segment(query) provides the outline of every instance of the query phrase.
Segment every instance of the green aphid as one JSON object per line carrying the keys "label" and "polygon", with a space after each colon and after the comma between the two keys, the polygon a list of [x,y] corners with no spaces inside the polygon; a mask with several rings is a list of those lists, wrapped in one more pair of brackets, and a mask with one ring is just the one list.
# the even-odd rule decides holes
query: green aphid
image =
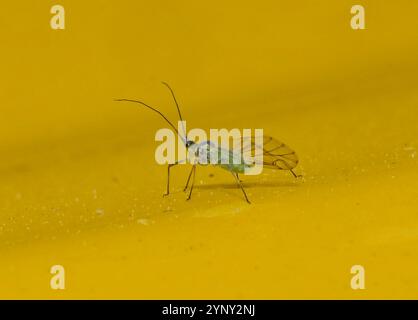
{"label": "green aphid", "polygon": [[[137,103],[142,105],[152,110],[160,115],[174,130],[184,143],[188,153],[194,156],[191,169],[184,190],[186,192],[191,180],[191,184],[187,200],[191,199],[191,197],[195,181],[196,166],[209,164],[217,166],[230,172],[234,177],[237,183],[241,189],[247,202],[250,203],[241,181],[238,175],[244,173],[246,169],[253,167],[254,163],[245,161],[244,152],[256,149],[262,150],[263,156],[263,168],[285,170],[289,170],[296,179],[298,177],[292,169],[296,167],[298,163],[298,158],[296,154],[293,150],[283,143],[278,141],[271,137],[267,136],[262,136],[262,146],[256,143],[257,139],[253,136],[249,139],[240,138],[240,145],[243,146],[236,151],[223,148],[210,141],[205,141],[197,143],[188,139],[185,131],[184,136],[180,135],[178,131],[163,113],[143,102],[138,100],[126,99],[117,99],[114,101],[123,101]],[[162,82],[170,91],[176,105],[180,121],[184,121],[183,120],[177,100],[172,89],[167,83]],[[170,173],[170,168],[184,161],[168,164],[167,190],[164,196],[169,195]],[[217,162],[210,161],[215,153]],[[237,163],[236,158],[242,159]]]}

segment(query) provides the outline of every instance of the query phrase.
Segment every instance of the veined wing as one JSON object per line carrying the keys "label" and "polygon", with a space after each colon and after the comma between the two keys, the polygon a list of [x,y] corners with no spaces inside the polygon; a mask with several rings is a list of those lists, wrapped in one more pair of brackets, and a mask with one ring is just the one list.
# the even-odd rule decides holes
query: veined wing
{"label": "veined wing", "polygon": [[258,150],[262,150],[263,156],[263,165],[268,168],[284,170],[290,170],[296,167],[299,161],[296,152],[289,147],[285,144],[269,136],[263,136],[261,140],[262,144],[258,142],[255,136],[251,136],[251,138],[247,138],[241,137],[241,147],[240,151],[242,155],[243,154],[250,152],[252,156],[257,155]]}

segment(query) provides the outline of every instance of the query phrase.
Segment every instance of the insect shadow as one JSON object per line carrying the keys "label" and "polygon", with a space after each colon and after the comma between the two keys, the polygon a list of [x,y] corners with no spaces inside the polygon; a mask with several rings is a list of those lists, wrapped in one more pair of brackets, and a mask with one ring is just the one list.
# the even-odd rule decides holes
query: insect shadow
{"label": "insect shadow", "polygon": [[[284,187],[294,187],[299,186],[299,184],[294,182],[278,182],[270,181],[268,182],[247,182],[245,183],[245,187],[246,189],[251,188],[263,188]],[[212,184],[198,185],[197,184],[196,189],[208,190],[215,189],[236,189],[237,185],[236,184],[228,183],[214,183],[216,184]]]}

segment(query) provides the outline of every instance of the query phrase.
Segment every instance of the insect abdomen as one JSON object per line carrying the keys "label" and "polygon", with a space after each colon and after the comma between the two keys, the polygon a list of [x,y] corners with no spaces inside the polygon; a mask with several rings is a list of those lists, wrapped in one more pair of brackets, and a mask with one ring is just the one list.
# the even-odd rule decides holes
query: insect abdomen
{"label": "insect abdomen", "polygon": [[240,159],[238,158],[239,163],[234,163],[234,154],[232,151],[219,148],[218,154],[219,156],[219,162],[220,167],[231,172],[238,173],[244,173],[245,169],[247,166],[244,162],[242,158]]}
{"label": "insect abdomen", "polygon": [[231,172],[243,174],[245,171],[246,165],[244,164],[220,164],[220,167],[223,169],[227,170]]}

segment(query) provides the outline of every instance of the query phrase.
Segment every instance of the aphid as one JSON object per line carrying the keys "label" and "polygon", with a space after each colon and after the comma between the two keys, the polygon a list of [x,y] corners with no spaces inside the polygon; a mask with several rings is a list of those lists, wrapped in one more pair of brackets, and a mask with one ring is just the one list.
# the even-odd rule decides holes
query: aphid
{"label": "aphid", "polygon": [[[114,99],[117,101],[137,103],[146,107],[159,114],[174,130],[184,143],[187,151],[192,153],[196,159],[193,164],[183,191],[186,191],[191,180],[190,190],[187,199],[190,201],[195,181],[196,165],[208,165],[207,159],[202,159],[202,155],[207,155],[213,152],[219,153],[218,163],[212,164],[228,171],[232,174],[238,185],[241,189],[247,202],[250,203],[238,174],[244,173],[245,169],[254,165],[243,160],[237,164],[233,164],[234,155],[234,151],[227,150],[210,141],[206,141],[198,143],[187,139],[187,135],[184,131],[184,136],[180,135],[178,131],[173,124],[169,121],[165,115],[158,110],[139,100],[125,99]],[[271,137],[267,136],[263,136],[263,166],[266,168],[284,170],[289,170],[296,179],[298,177],[292,169],[296,167],[298,163],[298,158],[296,154],[293,150],[283,143],[278,141]],[[254,148],[256,139],[253,135],[250,140],[243,143],[245,145],[238,151],[242,153],[249,148]],[[179,106],[173,90],[167,83],[162,82],[170,91],[176,106],[180,120],[183,121]],[[170,169],[182,161],[177,161],[168,165],[167,186],[165,196],[169,195],[170,177]],[[229,161],[221,163],[221,159],[225,159],[225,156]]]}

